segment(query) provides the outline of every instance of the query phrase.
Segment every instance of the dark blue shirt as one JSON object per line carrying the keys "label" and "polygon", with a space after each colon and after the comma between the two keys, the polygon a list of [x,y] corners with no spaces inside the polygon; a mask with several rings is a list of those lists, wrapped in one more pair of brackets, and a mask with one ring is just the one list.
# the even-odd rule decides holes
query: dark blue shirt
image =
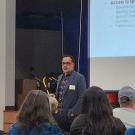
{"label": "dark blue shirt", "polygon": [[124,135],[135,135],[135,128],[131,128],[127,129],[127,130]]}

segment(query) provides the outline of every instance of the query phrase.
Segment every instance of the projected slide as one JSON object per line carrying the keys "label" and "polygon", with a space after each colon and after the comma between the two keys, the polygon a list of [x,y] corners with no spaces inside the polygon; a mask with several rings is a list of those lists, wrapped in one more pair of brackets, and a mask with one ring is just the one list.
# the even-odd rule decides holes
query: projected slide
{"label": "projected slide", "polygon": [[90,0],[90,18],[89,16],[90,22],[90,50],[90,57],[109,57],[128,56],[135,56],[135,0]]}

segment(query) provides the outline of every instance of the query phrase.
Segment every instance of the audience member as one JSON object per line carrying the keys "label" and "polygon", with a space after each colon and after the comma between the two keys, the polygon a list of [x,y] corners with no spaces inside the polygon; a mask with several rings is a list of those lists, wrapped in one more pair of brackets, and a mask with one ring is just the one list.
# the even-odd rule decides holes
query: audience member
{"label": "audience member", "polygon": [[7,135],[64,135],[60,128],[57,126],[51,114],[50,109],[49,101],[47,95],[46,97],[46,93],[40,90],[33,90],[29,92],[29,93],[25,99],[21,107],[17,116],[17,120],[15,124],[12,125]]}
{"label": "audience member", "polygon": [[135,90],[132,88],[128,86],[127,86],[123,87],[123,88],[119,90],[118,95],[120,107],[119,108],[115,108],[113,111],[113,115],[118,118],[121,119],[121,120],[125,125],[127,128],[135,127]]}
{"label": "audience member", "polygon": [[71,126],[70,133],[70,135],[123,135],[126,129],[123,123],[117,118],[113,117],[112,108],[110,104],[109,103],[104,91],[101,88],[94,86],[90,88],[89,88],[87,92],[84,94],[82,102],[82,108],[81,113],[73,122]]}

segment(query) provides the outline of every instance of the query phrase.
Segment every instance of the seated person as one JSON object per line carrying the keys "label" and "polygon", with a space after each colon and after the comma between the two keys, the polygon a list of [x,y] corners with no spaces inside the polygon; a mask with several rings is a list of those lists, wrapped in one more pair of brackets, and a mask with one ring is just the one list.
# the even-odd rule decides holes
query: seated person
{"label": "seated person", "polygon": [[55,121],[52,116],[50,109],[49,100],[45,92],[44,92],[40,90],[33,90],[29,92],[24,101],[18,113],[16,123],[11,126],[7,135],[64,135],[60,128],[56,125]]}
{"label": "seated person", "polygon": [[126,128],[132,128],[134,127],[135,129],[135,89],[132,88],[128,86],[124,86],[126,87],[121,88],[118,93],[118,95],[120,107],[113,109],[113,113],[114,117],[117,117],[118,118],[125,124]]}
{"label": "seated person", "polygon": [[113,117],[112,108],[108,101],[108,100],[105,93],[101,88],[94,86],[90,88],[89,88],[84,95],[82,101],[82,105],[81,114],[75,118],[71,126],[70,131],[70,135],[123,135],[126,129],[123,123],[117,118]]}

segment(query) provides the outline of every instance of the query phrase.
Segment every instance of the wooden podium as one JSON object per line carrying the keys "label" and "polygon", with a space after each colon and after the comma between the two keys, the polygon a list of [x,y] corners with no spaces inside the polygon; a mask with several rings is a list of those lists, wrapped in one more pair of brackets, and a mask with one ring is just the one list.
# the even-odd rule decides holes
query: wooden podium
{"label": "wooden podium", "polygon": [[24,99],[30,90],[36,90],[37,88],[36,84],[36,80],[28,79],[24,79],[22,80],[16,80],[15,83],[15,104],[17,111],[19,109]]}

